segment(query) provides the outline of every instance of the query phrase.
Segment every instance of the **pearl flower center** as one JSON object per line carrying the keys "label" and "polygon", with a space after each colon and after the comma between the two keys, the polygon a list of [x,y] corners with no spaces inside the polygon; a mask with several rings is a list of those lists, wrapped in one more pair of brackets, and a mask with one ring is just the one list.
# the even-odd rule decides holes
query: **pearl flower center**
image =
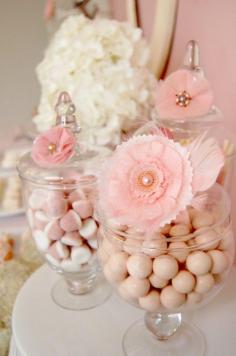
{"label": "pearl flower center", "polygon": [[142,172],[137,178],[137,182],[139,187],[144,189],[148,188],[150,189],[153,185],[157,183],[157,179],[155,174],[154,173],[149,171],[144,171],[146,172]]}
{"label": "pearl flower center", "polygon": [[187,91],[183,90],[185,91],[182,91],[177,94],[176,95],[176,105],[180,106],[181,107],[187,107],[190,103],[190,102],[192,99],[190,95]]}
{"label": "pearl flower center", "polygon": [[56,144],[52,143],[51,142],[48,146],[48,149],[49,153],[53,154],[56,150],[57,148]]}

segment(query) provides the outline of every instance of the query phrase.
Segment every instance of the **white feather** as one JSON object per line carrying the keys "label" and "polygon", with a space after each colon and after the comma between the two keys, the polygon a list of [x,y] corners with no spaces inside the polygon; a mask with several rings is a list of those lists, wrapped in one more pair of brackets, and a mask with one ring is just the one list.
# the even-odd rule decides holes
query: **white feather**
{"label": "white feather", "polygon": [[222,151],[217,142],[214,138],[209,138],[204,141],[205,135],[204,134],[195,140],[188,146],[188,150],[190,154],[190,159],[192,164],[193,172],[193,192],[204,191],[208,189],[215,183],[220,171],[224,164],[224,156]]}

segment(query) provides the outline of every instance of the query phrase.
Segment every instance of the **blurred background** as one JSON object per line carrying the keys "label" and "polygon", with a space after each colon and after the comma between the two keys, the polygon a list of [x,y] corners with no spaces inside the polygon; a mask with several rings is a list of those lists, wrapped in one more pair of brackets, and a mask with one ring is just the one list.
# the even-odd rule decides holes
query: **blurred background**
{"label": "blurred background", "polygon": [[[0,75],[2,86],[0,99],[1,115],[1,125],[7,126],[11,123],[26,121],[31,119],[33,109],[37,106],[40,92],[35,73],[35,67],[42,59],[44,51],[48,41],[48,34],[43,16],[45,0],[0,1],[0,3],[0,17],[1,29],[0,33],[1,55]],[[173,43],[167,67],[167,73],[172,71],[179,67],[182,62],[184,50],[188,39],[194,39],[198,41],[201,49],[201,63],[205,70],[207,77],[212,84],[215,94],[215,102],[224,113],[226,122],[229,127],[236,129],[235,116],[234,93],[236,89],[236,78],[234,74],[235,66],[236,48],[234,44],[234,34],[236,22],[236,2],[232,0],[225,1],[205,0],[179,0]],[[139,0],[140,8],[141,22],[145,35],[149,38],[153,25],[154,9],[159,0]],[[127,19],[126,6],[126,0],[110,0],[111,16],[121,20]]]}
{"label": "blurred background", "polygon": [[1,25],[0,38],[1,48],[0,63],[0,74],[2,86],[0,102],[1,112],[1,128],[6,129],[16,123],[21,123],[31,119],[33,109],[37,104],[40,92],[35,73],[35,67],[42,58],[47,42],[47,32],[43,16],[44,0],[38,0],[34,1],[26,0],[20,1],[0,1],[0,21]]}

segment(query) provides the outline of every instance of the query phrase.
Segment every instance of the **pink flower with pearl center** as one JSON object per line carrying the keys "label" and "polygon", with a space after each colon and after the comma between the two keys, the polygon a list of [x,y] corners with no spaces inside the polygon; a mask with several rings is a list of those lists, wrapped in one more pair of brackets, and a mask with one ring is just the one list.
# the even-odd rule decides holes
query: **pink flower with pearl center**
{"label": "pink flower with pearl center", "polygon": [[153,136],[139,136],[133,138],[119,146],[112,157],[105,166],[99,184],[101,209],[110,217],[115,217],[120,223],[134,226],[138,228],[149,230],[154,230],[166,224],[176,217],[191,201],[193,197],[192,187],[191,185],[193,173],[188,151],[177,143],[163,136],[151,135]]}
{"label": "pink flower with pearl center", "polygon": [[181,69],[171,74],[163,81],[160,84],[157,91],[156,102],[156,108],[158,113],[161,118],[171,118],[173,119],[193,117],[204,115],[211,109],[213,102],[213,93],[209,83],[206,78],[203,77],[202,73],[195,72],[185,69]]}
{"label": "pink flower with pearl center", "polygon": [[204,135],[199,137],[188,146],[184,147],[163,135],[159,129],[158,135],[136,136],[117,147],[113,154],[105,163],[99,179],[98,185],[100,210],[107,218],[112,218],[122,225],[128,225],[149,232],[155,231],[180,216],[189,205],[193,205],[200,201],[197,194],[208,189],[215,183],[219,173],[224,164],[224,157],[220,148],[216,141],[211,138],[204,140]]}
{"label": "pink flower with pearl center", "polygon": [[45,166],[50,165],[61,164],[73,156],[75,152],[76,140],[71,130],[60,126],[56,126],[39,135],[35,140],[33,146],[32,153],[32,157],[35,162],[40,166]]}

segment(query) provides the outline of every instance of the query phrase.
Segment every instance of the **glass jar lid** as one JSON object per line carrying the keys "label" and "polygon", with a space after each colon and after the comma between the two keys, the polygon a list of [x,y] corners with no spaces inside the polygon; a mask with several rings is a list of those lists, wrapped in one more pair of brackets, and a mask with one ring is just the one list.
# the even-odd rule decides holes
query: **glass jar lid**
{"label": "glass jar lid", "polygon": [[[79,134],[81,129],[77,123],[75,115],[75,107],[71,100],[70,95],[66,92],[62,92],[59,96],[55,109],[56,113],[56,126],[40,135],[35,140],[33,146],[32,151],[24,155],[20,160],[17,167],[19,174],[22,179],[38,185],[50,185],[61,188],[62,184],[68,186],[73,186],[79,184],[91,184],[96,181],[97,169],[100,165],[104,157],[109,152],[108,150],[96,151],[92,151],[84,150],[82,145],[79,144]],[[58,133],[56,128],[61,128]]]}

